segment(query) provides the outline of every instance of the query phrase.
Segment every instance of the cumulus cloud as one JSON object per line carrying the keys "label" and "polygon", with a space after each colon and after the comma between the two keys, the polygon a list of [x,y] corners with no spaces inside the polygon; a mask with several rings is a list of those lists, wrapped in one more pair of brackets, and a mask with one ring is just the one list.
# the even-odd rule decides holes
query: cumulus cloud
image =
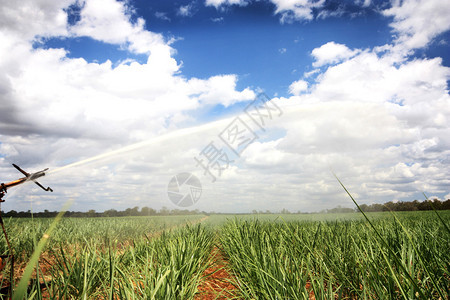
{"label": "cumulus cloud", "polygon": [[[172,207],[166,198],[167,182],[178,172],[191,171],[202,180],[203,198],[194,208],[229,212],[288,208],[292,210],[313,211],[338,205],[351,206],[350,202],[331,174],[330,169],[336,172],[361,203],[381,202],[395,199],[410,200],[424,192],[446,198],[449,194],[450,162],[449,99],[447,82],[450,78],[450,69],[443,65],[441,58],[407,60],[395,54],[419,45],[420,36],[425,36],[425,46],[446,27],[440,24],[431,26],[434,33],[422,33],[426,28],[403,25],[397,28],[398,37],[393,44],[385,45],[385,52],[378,49],[349,49],[346,45],[331,42],[312,50],[314,69],[288,86],[292,97],[271,99],[284,111],[282,115],[271,119],[265,131],[259,130],[251,120],[246,121],[259,136],[232,164],[214,185],[193,159],[212,141],[219,143],[217,135],[231,122],[232,118],[185,130],[177,130],[189,124],[196,127],[193,113],[205,107],[228,106],[251,99],[256,95],[249,87],[238,91],[236,84],[239,78],[231,74],[222,74],[203,79],[182,77],[180,65],[173,57],[173,50],[163,37],[146,30],[142,21],[132,21],[132,12],[125,2],[86,2],[80,13],[80,21],[72,26],[60,21],[60,16],[68,17],[63,9],[72,3],[47,5],[26,1],[4,6],[15,11],[38,7],[42,12],[28,15],[29,21],[35,25],[30,34],[15,16],[0,15],[1,28],[0,59],[0,171],[5,181],[16,179],[17,175],[9,164],[14,162],[32,171],[47,167],[52,169],[105,153],[102,159],[49,174],[43,180],[43,184],[51,183],[55,193],[42,197],[32,184],[10,191],[4,209],[28,210],[33,200],[33,209],[59,209],[64,201],[71,198],[75,199],[73,210],[124,208],[132,206]],[[33,49],[30,41],[41,36],[88,36],[107,43],[112,43],[138,53],[145,53],[148,58],[145,63],[131,62],[117,65],[112,62],[90,63],[83,59],[68,58],[65,49]],[[303,6],[310,9],[298,17],[307,20],[314,8],[305,1],[278,1],[281,14],[296,15],[288,9]],[[416,14],[405,3],[386,13],[395,13],[392,25],[409,22]],[[240,1],[206,1],[212,6],[245,3]],[[411,2],[440,9],[439,2]],[[127,151],[112,155],[107,153],[131,144]],[[96,11],[101,3],[113,4],[106,11]],[[107,32],[106,26],[112,26],[117,32]],[[109,17],[118,23],[107,25]]]}
{"label": "cumulus cloud", "polygon": [[[450,68],[443,66],[441,58],[393,61],[390,54],[380,55],[373,51],[366,50],[357,52],[329,67],[318,75],[308,88],[309,93],[294,93],[295,87],[306,88],[306,84],[299,80],[292,83],[291,90],[294,96],[287,99],[275,99],[285,113],[277,126],[286,130],[286,134],[274,145],[267,141],[266,146],[272,146],[280,160],[278,164],[284,172],[288,172],[290,181],[295,178],[299,192],[293,197],[317,197],[317,193],[305,192],[315,187],[322,198],[343,199],[334,205],[345,205],[346,196],[333,188],[333,181],[329,177],[329,169],[334,170],[352,192],[357,194],[359,200],[363,202],[375,199],[379,202],[395,199],[409,200],[413,198],[419,199],[422,192],[445,195],[449,188],[449,161],[445,159],[450,153],[450,124],[444,116],[450,115],[447,81],[450,77]],[[316,207],[326,207],[325,203],[318,201]]]}
{"label": "cumulus cloud", "polygon": [[[173,50],[164,40],[162,36],[145,30],[141,18],[133,24],[126,3],[107,0],[92,0],[84,3],[80,12],[81,20],[72,27],[68,26],[70,32],[111,43],[119,44],[128,43],[130,49],[145,53],[149,50],[147,62],[142,64],[135,62],[114,66],[110,60],[103,63],[89,63],[82,59],[69,59],[64,49],[32,49],[27,39],[23,39],[12,33],[17,29],[14,23],[0,32],[3,37],[0,47],[1,56],[9,58],[0,61],[1,73],[5,80],[1,81],[2,103],[5,103],[1,126],[11,128],[15,125],[8,121],[15,119],[17,124],[16,131],[28,129],[30,133],[37,130],[44,130],[55,133],[65,131],[63,123],[72,128],[71,133],[76,135],[84,131],[83,125],[90,124],[92,135],[105,135],[109,128],[102,126],[92,126],[115,120],[132,123],[138,123],[147,117],[159,116],[163,119],[175,113],[196,108],[201,103],[229,105],[236,102],[251,99],[254,95],[250,89],[246,89],[241,92],[235,90],[237,77],[233,75],[215,76],[205,80],[197,79],[186,79],[178,75],[180,66],[172,56]],[[35,35],[60,34],[53,31],[45,31],[46,26],[42,26],[44,31]],[[56,1],[55,7],[63,10]],[[72,120],[77,120],[77,125],[73,125]],[[105,132],[97,133],[103,128]],[[22,9],[18,5],[16,10]]]}
{"label": "cumulus cloud", "polygon": [[308,87],[308,83],[306,81],[302,80],[300,80],[293,82],[289,87],[289,92],[294,95],[297,96],[301,94],[299,93],[306,91]]}
{"label": "cumulus cloud", "polygon": [[328,68],[326,72],[320,75],[317,80],[321,83],[313,87],[314,93],[324,101],[340,100],[347,101],[375,102],[388,101],[400,105],[421,103],[425,105],[432,96],[436,101],[441,102],[446,92],[446,78],[449,74],[449,69],[442,65],[442,61],[440,58],[419,60],[408,62],[397,67],[390,60],[383,57],[380,58],[376,53],[370,52],[363,52],[355,57],[340,64]]}
{"label": "cumulus cloud", "polygon": [[132,51],[139,53],[150,53],[153,46],[163,44],[163,38],[161,35],[145,30],[145,19],[138,17],[134,23],[130,22],[131,16],[131,11],[126,2],[121,2],[113,0],[87,0],[79,4],[82,8],[80,14],[80,20],[73,26],[70,29],[71,34],[78,36],[85,36],[90,37],[96,40],[114,44],[120,44]]}
{"label": "cumulus cloud", "polygon": [[450,29],[450,23],[447,16],[450,15],[450,6],[447,1],[433,0],[413,0],[409,1],[400,1],[394,2],[392,7],[381,12],[386,16],[395,18],[390,25],[394,30],[397,35],[396,46],[399,50],[407,51],[419,48],[424,47],[434,38],[441,33]]}
{"label": "cumulus cloud", "polygon": [[[448,88],[447,83],[450,77],[450,68],[444,66],[441,58],[405,60],[406,50],[412,48],[407,44],[412,35],[406,35],[403,41],[400,37],[382,51],[378,49],[350,49],[345,45],[331,42],[312,50],[314,60],[312,67],[327,67],[323,70],[316,69],[303,75],[310,83],[300,79],[292,83],[289,89],[293,96],[289,98],[272,99],[283,109],[283,115],[271,129],[272,134],[251,145],[243,155],[244,162],[235,176],[237,182],[245,183],[243,187],[249,195],[255,195],[262,210],[278,205],[294,210],[297,206],[307,210],[317,210],[335,205],[351,206],[347,196],[337,187],[329,169],[336,173],[361,203],[383,202],[398,199],[404,200],[421,199],[421,193],[426,192],[447,199],[449,187],[450,124],[445,116],[450,115]],[[418,34],[427,36],[424,46],[432,42],[432,37],[417,27]],[[443,26],[434,33],[435,37],[445,31],[447,27]],[[241,199],[251,207],[252,196]],[[219,191],[231,197],[236,196],[223,188]],[[423,1],[417,5],[429,5]],[[393,26],[399,21],[394,18]],[[282,129],[282,133],[277,132],[276,128]],[[267,196],[276,194],[276,198]]]}
{"label": "cumulus cloud", "polygon": [[29,0],[21,1],[19,7],[16,0],[6,0],[2,2],[0,24],[0,30],[5,30],[26,39],[33,39],[37,36],[47,37],[45,36],[67,35],[67,30],[66,26],[67,20],[67,14],[64,9],[75,2],[75,0],[47,1],[48,0]]}
{"label": "cumulus cloud", "polygon": [[221,75],[217,76],[213,76],[207,80],[202,80],[194,78],[189,81],[189,84],[191,88],[190,93],[197,95],[196,98],[202,103],[210,105],[219,104],[226,106],[228,106],[241,101],[251,100],[255,97],[255,93],[251,89],[247,88],[240,92],[235,91],[237,77],[236,75]]}
{"label": "cumulus cloud", "polygon": [[320,47],[313,49],[311,53],[315,60],[312,67],[320,67],[324,65],[331,64],[335,64],[343,61],[356,55],[360,50],[351,50],[343,44],[339,44],[334,42],[328,42]]}
{"label": "cumulus cloud", "polygon": [[[174,51],[162,35],[145,30],[144,21],[141,17],[133,21],[131,8],[127,6],[127,2],[107,0],[88,0],[80,4],[80,20],[71,25],[67,23],[66,7],[74,2],[51,1],[9,2],[0,12],[1,27],[0,34],[0,100],[2,107],[0,114],[0,164],[3,176],[2,180],[14,179],[17,175],[8,165],[15,163],[22,165],[31,171],[46,167],[53,168],[110,151],[139,141],[150,140],[187,124],[196,124],[190,113],[204,106],[227,105],[252,99],[255,95],[251,89],[236,90],[237,76],[223,74],[204,79],[186,78],[180,75],[180,66],[173,56]],[[35,210],[51,207],[58,209],[63,201],[72,198],[79,200],[72,209],[84,210],[88,207],[100,210],[112,207],[124,208],[134,205],[159,207],[166,204],[167,198],[161,198],[170,176],[186,165],[186,169],[192,168],[193,152],[203,140],[195,136],[179,136],[177,142],[166,142],[166,146],[138,147],[126,154],[115,156],[113,160],[102,160],[85,167],[79,167],[62,172],[60,176],[50,177],[56,193],[46,196],[46,203],[33,198]],[[86,36],[96,40],[120,46],[132,52],[145,54],[148,58],[145,63],[131,62],[117,64],[108,60],[102,63],[88,62],[82,58],[69,58],[65,49],[33,49],[32,41],[41,37],[75,37]],[[30,199],[25,194],[12,192],[9,197],[15,199],[14,205],[4,209],[28,210]],[[22,24],[25,20],[16,16],[21,10],[28,13],[26,22],[29,28]],[[152,185],[142,171],[155,177]],[[86,182],[81,189],[77,186],[79,182]],[[116,189],[120,185],[124,186],[122,190]],[[122,201],[126,195],[129,202]],[[23,189],[34,189],[30,185]]]}

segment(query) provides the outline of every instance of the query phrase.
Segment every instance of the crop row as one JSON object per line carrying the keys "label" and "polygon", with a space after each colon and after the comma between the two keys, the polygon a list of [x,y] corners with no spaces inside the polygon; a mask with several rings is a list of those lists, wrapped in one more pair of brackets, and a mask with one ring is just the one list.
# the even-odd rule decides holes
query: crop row
{"label": "crop row", "polygon": [[[56,227],[47,246],[48,249],[79,245],[95,242],[100,247],[113,242],[125,243],[141,239],[145,236],[151,236],[156,233],[201,219],[204,215],[190,215],[186,216],[174,216],[132,217],[102,218],[64,218],[59,221]],[[37,242],[44,234],[48,230],[54,219],[50,218],[33,218],[35,219],[21,218],[16,219],[10,218],[5,220],[5,224],[12,247],[16,257],[16,262],[20,262],[27,261],[35,249]],[[0,236],[0,253],[5,254],[8,252],[5,238],[2,233]]]}
{"label": "crop row", "polygon": [[363,220],[314,222],[278,222],[236,219],[227,223],[221,231],[221,243],[224,251],[229,258],[230,266],[235,275],[237,284],[244,298],[249,299],[307,299],[311,297],[318,299],[436,299],[448,299],[449,290],[450,234],[440,221],[430,215],[426,219],[423,215],[413,214],[401,219],[389,218],[382,218],[372,221],[373,227]]}
{"label": "crop row", "polygon": [[[221,279],[231,283],[237,288],[231,293],[241,299],[448,299],[450,287],[449,273],[450,263],[450,235],[447,224],[450,218],[450,211],[442,211],[440,219],[433,213],[377,214],[371,215],[371,221],[353,217],[346,220],[306,220],[292,215],[279,218],[268,216],[257,218],[250,216],[231,217],[226,220],[224,216],[210,217],[207,222],[195,225],[204,216],[70,219],[55,221],[49,219],[7,220],[7,227],[12,234],[11,242],[18,257],[16,280],[30,276],[31,280],[13,284],[15,299],[200,299],[199,286],[207,280],[206,273],[214,275],[215,255],[215,246],[221,250],[229,276]],[[7,264],[1,273],[0,283],[3,288],[9,284]],[[38,240],[47,233],[50,237],[46,243]],[[3,240],[1,244],[3,253],[8,253]],[[30,255],[37,249],[41,256]],[[33,268],[23,270],[27,262]],[[5,290],[2,298],[8,297]]]}
{"label": "crop row", "polygon": [[92,240],[85,242],[81,249],[66,247],[51,249],[42,255],[36,271],[25,289],[18,286],[14,292],[13,299],[164,299],[192,299],[197,291],[205,269],[210,265],[210,255],[214,237],[213,232],[198,224],[161,232],[162,233],[150,238],[144,236],[133,241],[131,246],[124,246],[120,243],[110,242],[105,246],[105,242]]}

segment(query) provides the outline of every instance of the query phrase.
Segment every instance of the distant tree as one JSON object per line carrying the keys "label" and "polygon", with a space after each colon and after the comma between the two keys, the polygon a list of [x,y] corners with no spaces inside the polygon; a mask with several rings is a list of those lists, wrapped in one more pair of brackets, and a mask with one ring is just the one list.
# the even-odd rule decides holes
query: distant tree
{"label": "distant tree", "polygon": [[420,202],[421,201],[416,200],[412,201],[413,206],[414,204],[415,210],[419,210],[419,207],[418,209]]}
{"label": "distant tree", "polygon": [[169,209],[167,207],[163,206],[160,210],[160,215],[169,215],[170,213]]}
{"label": "distant tree", "polygon": [[418,209],[415,203],[413,202],[402,202],[402,204],[405,210],[408,211],[417,211]]}
{"label": "distant tree", "polygon": [[435,210],[441,210],[442,208],[442,202],[437,199],[433,199],[432,201],[432,205]]}
{"label": "distant tree", "polygon": [[[204,211],[200,212],[198,209],[191,211],[184,209],[182,210],[178,209],[170,210],[166,207],[162,207],[158,213],[154,208],[144,207],[139,211],[139,206],[134,206],[136,207],[126,209],[122,211],[118,211],[114,209],[107,210],[102,213],[98,213],[93,209],[86,212],[81,212],[69,211],[65,213],[64,217],[118,217],[127,216],[150,215],[171,215],[183,215],[202,214],[207,215],[216,214],[216,212],[212,211],[208,213]],[[450,198],[445,201],[441,201],[438,199],[433,199],[431,200],[425,200],[421,202],[417,200],[407,202],[400,201],[395,203],[391,201],[381,204],[376,203],[371,205],[363,204],[359,205],[364,212],[396,211],[432,210],[432,206],[437,210],[450,210]],[[8,212],[1,212],[4,217],[24,218],[31,217],[32,214],[30,210],[17,212],[18,211],[12,210]],[[344,213],[358,211],[354,209],[337,206],[336,208],[323,210],[320,213]],[[32,213],[36,217],[54,217],[59,213],[55,211],[51,212],[47,209],[42,212],[38,212]],[[262,211],[253,210],[252,214],[271,214],[270,210]],[[287,209],[283,209],[281,213],[286,214],[290,213]],[[297,213],[301,213],[299,210]]]}
{"label": "distant tree", "polygon": [[16,217],[17,216],[17,212],[15,210],[11,210],[7,215],[9,217]]}
{"label": "distant tree", "polygon": [[432,210],[432,208],[430,204],[430,200],[426,200],[422,202],[418,205],[418,209],[422,211],[428,210]]}
{"label": "distant tree", "polygon": [[441,209],[446,210],[450,210],[450,199],[448,199],[442,203]]}
{"label": "distant tree", "polygon": [[391,202],[393,201],[388,201],[390,202],[387,202],[384,204],[383,211],[394,211],[395,209],[395,203]]}
{"label": "distant tree", "polygon": [[141,208],[141,213],[139,213],[143,216],[149,216],[154,215],[156,214],[156,210],[153,209],[145,206]]}
{"label": "distant tree", "polygon": [[22,218],[31,217],[31,212],[27,211],[28,212],[20,211],[19,213],[18,211],[16,217]]}
{"label": "distant tree", "polygon": [[108,217],[117,217],[118,215],[118,214],[117,210],[113,209],[112,209],[105,211],[103,214],[103,216]]}
{"label": "distant tree", "polygon": [[132,208],[127,208],[124,215],[127,216],[138,216],[139,214],[139,208],[140,207],[136,206]]}
{"label": "distant tree", "polygon": [[131,213],[132,216],[138,216],[139,214],[139,208],[140,207],[136,206],[132,208]]}
{"label": "distant tree", "polygon": [[379,212],[383,211],[383,204],[372,204],[369,209],[370,212]]}
{"label": "distant tree", "polygon": [[355,210],[351,208],[349,208],[343,207],[339,205],[335,208],[331,209],[328,209],[324,212],[329,213],[350,213],[355,212]]}
{"label": "distant tree", "polygon": [[366,204],[363,204],[359,205],[360,209],[364,212],[368,212],[370,208],[370,206]]}

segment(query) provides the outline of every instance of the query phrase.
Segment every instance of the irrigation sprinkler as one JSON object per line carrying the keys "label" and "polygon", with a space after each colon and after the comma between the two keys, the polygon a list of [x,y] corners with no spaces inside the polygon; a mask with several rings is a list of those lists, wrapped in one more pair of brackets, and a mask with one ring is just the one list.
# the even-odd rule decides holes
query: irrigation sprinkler
{"label": "irrigation sprinkler", "polygon": [[0,272],[4,266],[4,260],[9,258],[11,262],[11,267],[10,282],[12,285],[14,273],[14,254],[11,247],[6,230],[5,229],[3,219],[1,213],[1,203],[6,201],[2,199],[6,194],[8,189],[15,186],[22,184],[28,181],[32,181],[45,191],[53,192],[53,190],[49,187],[46,188],[36,181],[39,178],[45,176],[45,172],[49,168],[30,174],[23,170],[19,166],[12,164],[18,171],[25,175],[25,177],[6,183],[1,183],[0,190],[0,222],[5,238],[9,251],[9,255],[0,255]]}

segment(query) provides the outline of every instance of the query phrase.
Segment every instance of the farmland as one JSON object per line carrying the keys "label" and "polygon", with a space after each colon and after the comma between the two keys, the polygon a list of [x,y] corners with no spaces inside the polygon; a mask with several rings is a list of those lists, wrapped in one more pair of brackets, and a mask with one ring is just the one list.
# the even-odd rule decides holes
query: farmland
{"label": "farmland", "polygon": [[[5,222],[16,257],[14,296],[18,298],[73,299],[224,299],[234,298],[239,299],[439,299],[449,299],[450,234],[447,228],[450,218],[450,211],[440,211],[441,221],[432,210],[427,212],[368,213],[370,223],[359,214],[242,215],[211,215],[93,218],[62,218],[51,231],[53,219],[7,219]],[[28,262],[33,259],[32,254],[42,236],[49,236],[38,261],[32,263],[31,277],[24,289],[19,283]],[[2,270],[1,287],[9,285],[9,269],[8,264]],[[0,245],[2,254],[7,254],[6,243],[2,240]]]}

